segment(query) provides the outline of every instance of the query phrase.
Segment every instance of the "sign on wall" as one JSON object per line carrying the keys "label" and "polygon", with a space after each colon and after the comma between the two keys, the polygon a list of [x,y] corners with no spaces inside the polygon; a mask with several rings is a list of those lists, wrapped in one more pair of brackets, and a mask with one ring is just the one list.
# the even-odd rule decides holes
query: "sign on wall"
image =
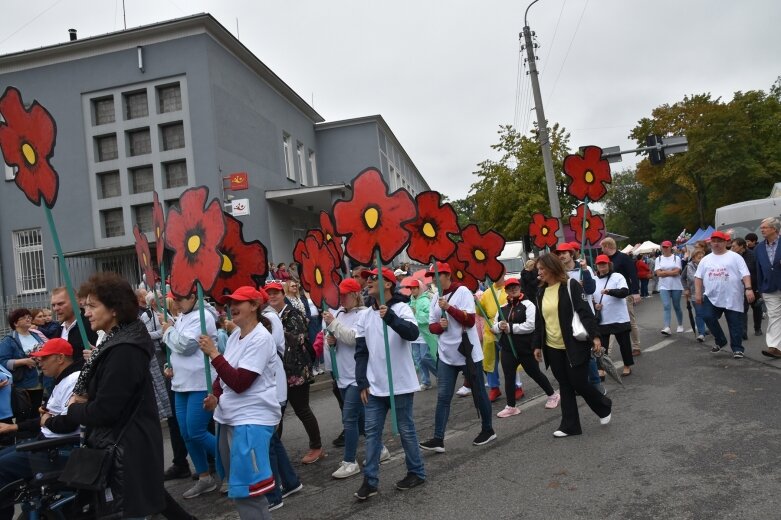
{"label": "sign on wall", "polygon": [[245,172],[237,172],[229,175],[230,183],[230,189],[234,191],[244,190],[248,190],[248,174]]}
{"label": "sign on wall", "polygon": [[243,216],[250,215],[249,199],[235,199],[231,201],[231,212],[233,216]]}

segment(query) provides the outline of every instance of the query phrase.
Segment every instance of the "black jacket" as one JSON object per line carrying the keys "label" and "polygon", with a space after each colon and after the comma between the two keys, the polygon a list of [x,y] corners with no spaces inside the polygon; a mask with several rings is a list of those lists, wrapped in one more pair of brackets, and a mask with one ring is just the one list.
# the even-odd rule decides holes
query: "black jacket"
{"label": "black jacket", "polygon": [[[45,426],[54,433],[63,434],[67,434],[75,432],[79,427],[79,422],[75,421],[70,415],[65,414],[51,417],[46,421]],[[34,432],[38,434],[40,439],[44,438],[40,432],[41,428],[40,422],[40,418],[29,419],[29,420],[17,423],[19,431]],[[54,384],[55,388],[64,378],[73,373],[79,371],[79,368],[73,363],[67,367],[55,378]]]}
{"label": "black jacket", "polygon": [[[77,367],[81,367],[84,364],[83,351],[85,349],[79,329],[78,324],[76,324],[69,330],[67,341],[73,346],[73,359],[74,363]],[[85,326],[87,338],[90,344],[94,346],[97,342],[98,338],[97,333],[91,329],[89,322],[82,311],[81,315],[84,326]]]}
{"label": "black jacket", "polygon": [[[566,285],[562,283],[559,288],[559,299],[558,314],[560,326],[564,340],[566,353],[571,366],[578,366],[589,361],[592,344],[590,340],[578,341],[572,335],[573,306],[571,305]],[[590,338],[598,337],[599,333],[597,321],[589,305],[585,299],[584,293],[578,282],[574,280],[568,280],[575,310],[578,314],[582,323],[588,332]],[[546,325],[542,313],[542,303],[545,287],[541,287],[537,295],[537,310],[535,322],[535,332],[533,342],[534,348],[542,348],[545,354],[546,336]],[[546,368],[549,362],[546,357]]]}
{"label": "black jacket", "polygon": [[[532,341],[535,334],[511,334],[512,338],[512,346],[506,333],[502,333],[498,335],[498,341],[501,348],[504,352],[512,353],[514,347],[516,353],[532,353]],[[514,301],[510,301],[501,308],[505,321],[510,325],[511,329],[513,324],[522,324],[526,322],[526,315],[527,309],[520,299]],[[530,299],[529,303],[533,303]]]}
{"label": "black jacket", "polygon": [[165,506],[163,475],[163,443],[160,422],[149,367],[154,355],[154,346],[145,326],[139,319],[121,329],[106,341],[95,360],[87,385],[88,403],[70,405],[67,415],[86,427],[86,443],[89,447],[102,448],[112,444],[135,410],[139,408],[118,446],[114,467],[109,480],[113,500],[106,504],[104,492],[98,492],[99,515],[119,514],[123,517],[147,516],[162,511]]}
{"label": "black jacket", "polygon": [[626,280],[629,287],[629,291],[631,295],[639,294],[639,284],[635,262],[626,254],[620,251],[618,251],[609,258],[613,264],[613,271],[622,274]]}
{"label": "black jacket", "polygon": [[522,292],[530,298],[534,298],[537,293],[538,287],[538,272],[536,267],[531,271],[524,269],[522,270],[520,275],[521,287]]}

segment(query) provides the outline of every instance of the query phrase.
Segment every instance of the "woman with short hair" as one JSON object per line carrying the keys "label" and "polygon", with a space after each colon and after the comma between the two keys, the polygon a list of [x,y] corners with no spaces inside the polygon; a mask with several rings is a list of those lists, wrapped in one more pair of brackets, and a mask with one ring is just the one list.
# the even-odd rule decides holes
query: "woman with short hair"
{"label": "woman with short hair", "polygon": [[596,257],[595,263],[597,270],[596,290],[594,294],[594,305],[599,317],[599,331],[602,345],[607,349],[611,333],[615,336],[618,344],[624,365],[622,375],[627,376],[631,374],[631,367],[634,363],[632,353],[630,316],[624,299],[629,295],[629,289],[625,278],[619,273],[614,271],[612,263],[607,255],[601,254]]}
{"label": "woman with short hair", "polygon": [[45,342],[45,338],[36,331],[31,331],[32,321],[31,312],[25,308],[19,308],[10,312],[7,318],[12,331],[0,341],[0,364],[13,374],[13,384],[17,387],[27,391],[32,405],[33,413],[37,414],[37,409],[41,404],[43,396],[43,388],[36,361],[28,355],[40,347]]}

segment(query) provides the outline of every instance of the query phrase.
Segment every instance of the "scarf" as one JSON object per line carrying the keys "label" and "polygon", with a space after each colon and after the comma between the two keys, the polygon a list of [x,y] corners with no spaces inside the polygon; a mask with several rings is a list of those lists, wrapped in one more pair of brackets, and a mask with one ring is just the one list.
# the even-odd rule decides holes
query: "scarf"
{"label": "scarf", "polygon": [[92,376],[93,369],[97,360],[106,349],[105,347],[114,336],[126,326],[120,325],[112,328],[94,348],[91,355],[84,363],[74,389],[74,394],[82,396],[86,396],[88,383]]}

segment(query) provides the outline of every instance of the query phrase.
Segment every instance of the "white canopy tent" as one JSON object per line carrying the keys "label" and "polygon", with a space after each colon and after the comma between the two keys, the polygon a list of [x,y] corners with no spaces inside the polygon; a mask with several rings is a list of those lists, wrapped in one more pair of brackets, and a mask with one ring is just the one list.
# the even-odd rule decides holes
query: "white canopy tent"
{"label": "white canopy tent", "polygon": [[635,246],[634,246],[630,244],[626,246],[620,251],[626,254],[631,254],[634,249]]}
{"label": "white canopy tent", "polygon": [[661,249],[661,245],[651,242],[653,241],[645,241],[633,250],[632,253],[633,255],[644,254],[649,254]]}

